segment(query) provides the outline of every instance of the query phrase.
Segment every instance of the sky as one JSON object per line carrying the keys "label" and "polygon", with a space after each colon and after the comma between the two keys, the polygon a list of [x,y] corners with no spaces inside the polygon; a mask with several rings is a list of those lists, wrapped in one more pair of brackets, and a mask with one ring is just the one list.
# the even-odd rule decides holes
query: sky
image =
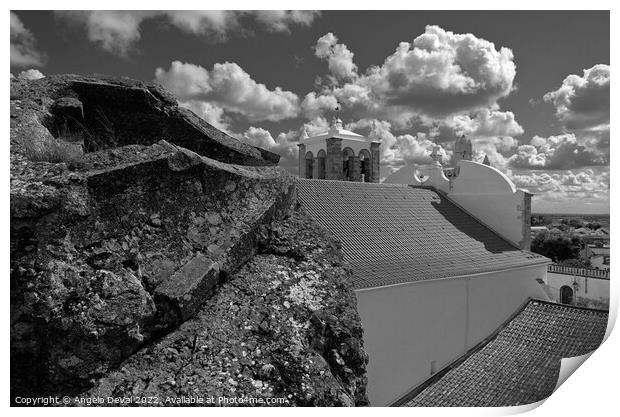
{"label": "sky", "polygon": [[534,193],[533,211],[556,213],[609,213],[610,63],[609,12],[583,11],[323,11],[273,11],[251,12],[229,11],[12,11],[11,16],[11,74],[18,77],[36,78],[53,74],[70,73],[126,76],[164,85],[186,106],[215,126],[248,143],[269,149],[281,155],[281,165],[295,174],[297,169],[297,143],[304,127],[311,135],[327,129],[337,101],[341,103],[340,117],[346,128],[367,135],[374,122],[381,141],[381,172],[383,178],[406,164],[426,164],[434,143],[440,146],[447,162],[455,139],[465,134],[474,144],[475,161],[488,156],[492,165],[507,174],[517,186]]}

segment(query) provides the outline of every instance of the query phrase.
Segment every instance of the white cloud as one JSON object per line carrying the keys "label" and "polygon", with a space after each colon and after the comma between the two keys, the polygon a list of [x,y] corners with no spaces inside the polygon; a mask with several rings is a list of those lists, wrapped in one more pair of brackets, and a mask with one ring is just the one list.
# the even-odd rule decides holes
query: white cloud
{"label": "white cloud", "polygon": [[388,57],[378,72],[370,77],[374,84],[374,89],[381,89],[395,103],[409,103],[420,106],[425,112],[442,114],[474,107],[487,107],[495,103],[497,99],[507,96],[511,90],[516,71],[511,50],[503,47],[498,51],[493,43],[476,37],[472,34],[455,34],[436,26],[427,26],[424,34],[417,37],[412,44],[403,41],[392,56]]}
{"label": "white cloud", "polygon": [[357,77],[357,66],[353,61],[354,54],[348,50],[347,46],[338,42],[338,38],[330,32],[319,38],[314,48],[315,54],[318,58],[328,61],[328,69],[335,78],[335,81],[353,79]]}
{"label": "white cloud", "polygon": [[270,90],[263,84],[259,84],[237,64],[228,62],[215,64],[211,71],[197,65],[173,61],[169,70],[157,68],[155,75],[156,81],[168,88],[181,102],[190,103],[208,103],[211,109],[219,108],[228,113],[238,114],[250,121],[259,121],[266,120],[274,122],[296,117],[299,112],[299,99],[296,94],[289,91],[284,91],[280,87]]}
{"label": "white cloud", "polygon": [[517,187],[524,188],[535,194],[535,202],[540,205],[554,203],[556,208],[562,206],[557,204],[573,203],[581,200],[583,204],[594,203],[600,205],[609,204],[609,196],[610,178],[609,167],[595,169],[569,170],[545,172],[537,171],[525,171],[514,174],[510,171],[508,174]]}
{"label": "white cloud", "polygon": [[[374,133],[381,141],[381,176],[386,177],[404,165],[409,164],[427,164],[433,161],[430,157],[434,146],[437,146],[429,135],[425,133],[394,135],[391,130],[392,126],[388,121],[372,119],[362,119],[355,122],[347,124],[347,129],[358,131],[368,136],[373,128]],[[449,160],[450,152],[441,146],[439,152],[442,156],[444,161]]]}
{"label": "white cloud", "polygon": [[43,73],[36,69],[29,69],[20,72],[17,77],[20,79],[30,80],[34,80],[44,78],[45,76]]}
{"label": "white cloud", "polygon": [[143,11],[109,11],[99,10],[97,11],[55,11],[57,16],[73,25],[81,26],[85,29],[88,40],[98,44],[106,51],[123,56],[127,56],[131,51],[133,45],[142,37],[139,29],[140,25],[144,19],[155,16],[155,12]]}
{"label": "white cloud", "polygon": [[305,97],[301,104],[301,109],[304,116],[309,119],[313,119],[322,115],[323,115],[325,110],[329,111],[333,111],[337,105],[337,100],[334,96],[330,95],[318,95],[314,92],[309,92]]}
{"label": "white cloud", "polygon": [[503,171],[507,170],[510,164],[509,157],[506,156],[506,151],[500,152],[500,149],[504,149],[508,147],[491,142],[481,142],[473,144],[474,161],[482,162],[485,156],[488,156],[490,164],[494,167]]}
{"label": "white cloud", "polygon": [[224,110],[223,108],[211,103],[203,101],[189,99],[191,100],[179,101],[179,105],[189,109],[215,127],[226,132],[230,132],[231,118],[224,114]]}
{"label": "white cloud", "polygon": [[33,66],[42,66],[46,59],[45,55],[40,52],[36,49],[36,44],[34,36],[31,31],[26,28],[18,17],[14,12],[10,12],[10,60],[12,66],[24,67]]}
{"label": "white cloud", "polygon": [[294,25],[304,26],[306,27],[310,26],[317,17],[320,16],[320,12],[316,11],[307,11],[295,10],[291,11],[275,10],[261,10],[253,12],[257,21],[265,26],[269,31],[278,32],[290,33],[290,27]]}
{"label": "white cloud", "polygon": [[[359,118],[379,118],[390,121],[399,127],[408,127],[407,120],[419,114],[435,118],[497,106],[497,100],[509,95],[513,88],[513,82],[516,72],[512,51],[503,47],[498,50],[493,43],[469,34],[456,34],[435,26],[427,26],[424,34],[414,38],[413,43],[401,42],[394,53],[386,58],[382,66],[373,66],[353,81],[331,89],[331,94],[335,96]],[[326,39],[325,46],[332,45],[334,40]],[[321,51],[330,49],[324,46]]]}
{"label": "white cloud", "polygon": [[506,166],[506,155],[514,152],[519,142],[514,138],[524,133],[523,127],[517,122],[513,113],[508,111],[504,112],[487,108],[476,112],[449,116],[439,122],[439,128],[440,134],[438,139],[443,142],[453,142],[455,138],[463,135],[472,140],[474,147],[474,153],[482,160],[484,155],[488,155],[492,165],[499,168]]}
{"label": "white cloud", "polygon": [[329,123],[325,117],[318,116],[314,118],[308,122],[304,124],[304,128],[305,128],[309,136],[315,136],[325,132],[329,129]]}
{"label": "white cloud", "polygon": [[280,155],[279,165],[293,173],[297,173],[298,169],[298,149],[297,145],[299,138],[299,132],[295,131],[290,131],[286,133],[281,133],[274,139],[269,131],[262,128],[251,126],[245,133],[236,136],[240,138],[239,139],[248,144],[272,151]]}
{"label": "white cloud", "polygon": [[513,113],[509,111],[503,112],[486,108],[479,111],[474,114],[465,114],[457,115],[447,119],[446,124],[452,127],[457,135],[462,135],[480,137],[496,137],[507,136],[512,137],[522,135],[524,131],[523,127],[517,122]]}
{"label": "white cloud", "polygon": [[57,16],[70,23],[83,27],[86,31],[89,40],[98,44],[107,51],[122,56],[128,56],[132,51],[141,37],[141,25],[148,20],[161,19],[167,24],[181,31],[201,38],[210,42],[222,42],[232,35],[241,36],[251,34],[242,26],[242,18],[255,19],[257,23],[268,31],[289,33],[291,25],[309,26],[320,13],[311,11],[237,11],[215,10],[185,11],[180,10],[172,11],[98,11],[56,11]]}
{"label": "white cloud", "polygon": [[517,153],[509,158],[510,165],[517,168],[543,169],[571,169],[589,166],[607,165],[609,162],[608,157],[600,152],[596,149],[587,147],[579,143],[574,133],[568,133],[555,136],[544,137],[534,136],[531,140],[529,144],[521,145],[517,148]]}
{"label": "white cloud", "polygon": [[544,95],[544,100],[553,104],[556,110],[556,117],[569,130],[598,129],[609,125],[610,113],[610,69],[609,65],[598,64],[589,69],[584,70],[583,76],[570,75],[565,78],[560,88]]}

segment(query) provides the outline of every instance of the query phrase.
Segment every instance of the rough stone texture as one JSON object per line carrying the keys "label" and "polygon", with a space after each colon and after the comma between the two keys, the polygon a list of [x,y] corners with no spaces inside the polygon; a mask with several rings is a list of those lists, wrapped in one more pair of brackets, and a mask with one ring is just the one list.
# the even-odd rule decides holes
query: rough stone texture
{"label": "rough stone texture", "polygon": [[194,315],[202,303],[205,297],[215,286],[218,282],[219,278],[219,267],[218,263],[208,258],[200,253],[199,253],[183,266],[170,277],[159,285],[155,290],[155,296],[166,300],[177,309],[182,320],[186,320]]}
{"label": "rough stone texture", "polygon": [[246,165],[276,165],[279,159],[278,155],[243,143],[218,130],[189,110],[178,106],[175,98],[160,86],[124,78],[98,77],[86,77],[75,75],[53,75],[37,80],[11,79],[11,100],[12,108],[11,117],[11,143],[14,152],[19,152],[19,144],[25,140],[40,140],[42,129],[60,140],[83,138],[85,150],[89,152],[132,144],[151,145],[162,139],[194,151],[200,154],[223,162]]}
{"label": "rough stone texture", "polygon": [[[11,81],[11,191],[10,195],[11,291],[11,396],[80,393],[144,346],[156,346],[182,324],[202,321],[204,303],[233,306],[230,287],[219,287],[233,275],[250,285],[258,278],[248,267],[259,262],[272,262],[272,268],[295,267],[306,255],[290,248],[273,255],[254,256],[258,250],[266,251],[267,226],[291,213],[295,194],[294,179],[279,167],[269,166],[278,160],[271,153],[241,144],[180,107],[164,89],[137,81],[73,76],[54,76],[32,81]],[[326,320],[325,343],[340,353],[338,343],[357,344],[361,356],[361,331],[350,286],[335,271],[334,292],[318,310],[337,321]],[[332,404],[348,403],[340,393],[363,404],[365,361],[359,358],[335,373],[340,391],[331,398],[325,393],[315,397]],[[33,159],[28,151],[33,144],[48,145],[58,141],[72,141],[85,150],[77,160],[47,162]],[[316,383],[299,373],[286,376],[291,384]],[[204,357],[198,363],[183,362],[185,372],[203,368]],[[273,322],[274,331],[289,334],[288,323]],[[262,298],[248,292],[245,302],[260,305]],[[325,392],[321,385],[303,385],[304,389]],[[239,341],[231,338],[230,349],[241,346]],[[220,325],[235,318],[219,316]],[[284,349],[284,339],[271,341]],[[342,306],[330,304],[334,299],[347,304]],[[319,275],[321,280],[329,280],[332,275]],[[236,273],[243,267],[247,276]]]}
{"label": "rough stone texture", "polygon": [[[38,182],[14,178],[11,185],[12,349],[16,378],[32,376],[32,381],[19,380],[26,386],[45,384],[79,385],[104,371],[137,349],[146,340],[192,316],[220,278],[221,272],[230,273],[252,257],[259,225],[269,222],[287,210],[292,198],[292,179],[278,168],[260,168],[225,165],[162,142],[150,147],[134,146],[123,155],[129,160],[133,149],[142,160],[113,167],[66,173],[59,167],[59,172]],[[89,154],[98,164],[105,167],[102,155]],[[200,269],[195,259],[204,259]],[[19,170],[16,159],[13,171]]]}
{"label": "rough stone texture", "polygon": [[372,142],[371,145],[371,165],[370,182],[375,183],[380,183],[380,142]]}
{"label": "rough stone texture", "polygon": [[217,401],[218,397],[284,398],[288,402],[280,405],[314,406],[336,406],[367,405],[365,367],[367,357],[362,348],[362,330],[351,285],[349,270],[343,267],[341,252],[329,236],[303,213],[295,212],[290,218],[264,228],[259,253],[219,288],[217,295],[206,302],[196,317],[188,321],[159,341],[143,349],[123,363],[120,368],[103,378],[85,395],[105,397],[145,396],[157,398],[160,405],[173,405],[180,398],[215,397],[215,405],[226,405]]}

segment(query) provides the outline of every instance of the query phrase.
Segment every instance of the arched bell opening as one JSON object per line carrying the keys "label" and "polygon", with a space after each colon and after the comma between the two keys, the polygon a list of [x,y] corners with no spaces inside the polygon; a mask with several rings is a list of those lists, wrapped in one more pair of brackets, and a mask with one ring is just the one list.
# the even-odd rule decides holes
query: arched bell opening
{"label": "arched bell opening", "polygon": [[325,151],[321,149],[317,154],[318,174],[317,178],[320,179],[325,179],[326,177],[326,153]]}
{"label": "arched bell opening", "polygon": [[312,179],[314,164],[313,153],[310,151],[308,151],[305,156],[305,178],[310,179]]}
{"label": "arched bell opening", "polygon": [[351,148],[347,147],[347,148],[343,149],[342,153],[343,167],[343,180],[350,181],[352,177],[353,172],[354,172],[355,154]]}
{"label": "arched bell opening", "polygon": [[360,169],[361,179],[362,182],[371,182],[371,155],[369,151],[363,148],[359,153],[358,157],[360,165]]}

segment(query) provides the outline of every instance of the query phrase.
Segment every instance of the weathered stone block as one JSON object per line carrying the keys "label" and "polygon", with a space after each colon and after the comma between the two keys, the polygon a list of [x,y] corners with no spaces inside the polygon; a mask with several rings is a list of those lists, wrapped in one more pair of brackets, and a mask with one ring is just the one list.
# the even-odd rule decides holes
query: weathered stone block
{"label": "weathered stone block", "polygon": [[155,298],[158,305],[161,304],[160,299],[169,304],[179,315],[178,320],[183,321],[195,315],[198,309],[209,295],[212,290],[218,282],[219,276],[219,264],[201,254],[198,254],[177,271],[167,280],[158,286],[155,291]]}
{"label": "weathered stone block", "polygon": [[370,182],[379,183],[380,179],[380,142],[372,142],[371,145],[371,165]]}

